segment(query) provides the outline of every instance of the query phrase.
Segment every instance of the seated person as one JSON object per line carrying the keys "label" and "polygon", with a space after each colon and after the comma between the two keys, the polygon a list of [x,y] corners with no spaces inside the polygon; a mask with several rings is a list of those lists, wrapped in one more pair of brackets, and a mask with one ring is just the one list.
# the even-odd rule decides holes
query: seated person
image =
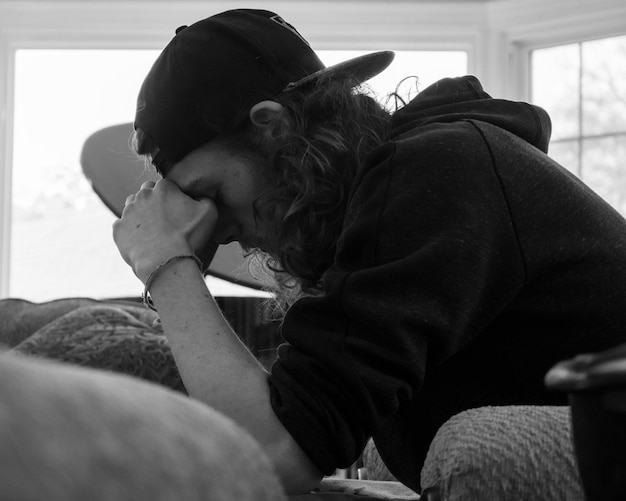
{"label": "seated person", "polygon": [[[361,84],[390,63],[390,53],[376,53],[326,68],[295,28],[273,12],[233,9],[180,29],[155,62],[139,91],[133,145],[162,174],[159,182],[148,182],[127,199],[123,215],[114,225],[114,239],[124,260],[145,285],[147,305],[156,309],[184,385],[190,396],[226,414],[257,438],[289,493],[308,492],[325,475],[354,463],[372,436],[389,470],[404,484],[420,492],[419,473],[433,435],[446,420],[465,409],[491,405],[565,405],[565,394],[545,390],[544,375],[557,362],[583,352],[597,352],[623,342],[626,319],[626,221],[591,190],[547,155],[551,120],[538,106],[491,98],[474,76],[440,80],[394,110],[385,109]],[[276,275],[285,312],[278,358],[268,373],[232,333],[202,278],[217,245],[236,241],[257,254]]]}

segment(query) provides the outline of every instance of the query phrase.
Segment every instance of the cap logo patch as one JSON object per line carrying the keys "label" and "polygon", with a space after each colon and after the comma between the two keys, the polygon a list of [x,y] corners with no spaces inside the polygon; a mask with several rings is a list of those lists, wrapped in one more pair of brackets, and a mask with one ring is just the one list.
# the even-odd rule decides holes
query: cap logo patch
{"label": "cap logo patch", "polygon": [[301,40],[308,46],[309,46],[309,44],[297,31],[292,25],[285,21],[282,17],[278,15],[275,15],[270,17],[271,20],[292,32],[295,35]]}

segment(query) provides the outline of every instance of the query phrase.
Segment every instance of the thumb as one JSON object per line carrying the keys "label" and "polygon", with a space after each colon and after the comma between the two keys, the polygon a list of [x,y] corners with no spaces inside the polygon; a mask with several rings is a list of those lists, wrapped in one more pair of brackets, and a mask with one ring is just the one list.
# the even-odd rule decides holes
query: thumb
{"label": "thumb", "polygon": [[[218,212],[217,207],[211,199],[203,198],[203,199],[194,200],[195,209],[191,215],[191,220],[187,221],[185,235],[194,252],[199,253],[204,253],[204,249],[209,243],[216,226],[218,219]],[[211,260],[215,251],[213,251],[210,256]]]}

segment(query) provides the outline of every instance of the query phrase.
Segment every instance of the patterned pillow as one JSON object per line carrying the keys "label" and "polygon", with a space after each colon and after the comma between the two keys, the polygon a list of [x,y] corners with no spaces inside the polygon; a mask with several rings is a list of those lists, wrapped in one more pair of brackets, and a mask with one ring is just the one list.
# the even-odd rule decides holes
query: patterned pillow
{"label": "patterned pillow", "polygon": [[51,359],[83,366],[114,371],[130,375],[160,384],[180,392],[187,393],[167,341],[154,317],[146,316],[147,310],[140,307],[129,307],[104,304],[78,308],[57,318],[39,329],[10,350],[13,354]]}

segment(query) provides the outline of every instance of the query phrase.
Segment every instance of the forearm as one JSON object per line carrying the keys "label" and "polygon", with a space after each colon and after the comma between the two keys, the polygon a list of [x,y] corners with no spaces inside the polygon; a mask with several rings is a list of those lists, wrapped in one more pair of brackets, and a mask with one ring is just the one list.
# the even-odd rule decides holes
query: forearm
{"label": "forearm", "polygon": [[151,296],[158,310],[162,325],[177,361],[178,366],[190,395],[197,399],[209,402],[215,407],[220,393],[225,393],[229,385],[241,392],[242,386],[246,388],[265,380],[266,376],[265,372],[249,351],[240,341],[224,318],[218,306],[208,290],[196,264],[191,259],[173,262],[161,271],[158,277],[150,287]]}
{"label": "forearm", "polygon": [[[139,192],[127,198],[122,216],[113,226],[113,236],[122,256],[142,282],[148,282],[151,295],[160,317],[183,380],[192,397],[206,403],[229,417],[249,431],[257,440],[270,458],[288,493],[305,492],[317,485],[321,476],[275,415],[271,406],[266,372],[233,332],[209,292],[196,263],[191,259],[171,259],[176,256],[198,254],[205,249],[214,249],[211,238],[219,217],[215,203],[210,199],[192,199],[171,182],[164,179],[156,183],[145,182]],[[165,263],[155,276],[149,278],[160,263]],[[211,256],[202,255],[208,263]]]}
{"label": "forearm", "polygon": [[193,260],[182,260],[173,263],[162,270],[151,287],[151,294],[184,382],[191,396],[208,404],[227,415],[248,430],[262,445],[272,460],[288,491],[301,491],[311,488],[319,478],[319,474],[276,417],[270,405],[267,373],[231,329],[209,291]]}

